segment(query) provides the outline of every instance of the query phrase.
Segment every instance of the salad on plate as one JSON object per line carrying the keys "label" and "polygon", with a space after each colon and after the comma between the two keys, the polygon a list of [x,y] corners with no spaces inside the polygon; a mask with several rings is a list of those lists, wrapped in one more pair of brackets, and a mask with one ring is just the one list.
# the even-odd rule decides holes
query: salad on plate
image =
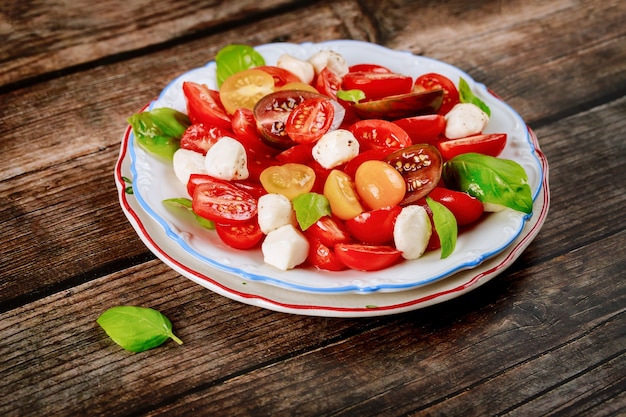
{"label": "salad on plate", "polygon": [[[202,244],[175,225],[171,229],[186,248],[251,279],[269,276],[270,283],[289,283],[288,273],[302,270],[310,272],[292,282],[296,290],[312,277],[310,271],[333,275],[333,285],[340,276],[354,277],[377,271],[403,272],[390,287],[405,288],[439,279],[464,268],[475,266],[513,241],[531,214],[538,181],[533,161],[502,155],[511,139],[508,129],[494,130],[493,112],[500,112],[501,102],[482,99],[470,86],[471,78],[462,75],[453,80],[448,74],[432,71],[406,73],[374,61],[353,62],[352,56],[336,49],[319,48],[306,56],[285,52],[266,58],[261,50],[245,45],[227,45],[217,54],[215,63],[175,80],[152,106],[128,118],[139,150],[171,171],[181,193],[161,199],[161,203],[206,238]],[[206,246],[220,246],[239,259],[249,257],[254,265],[250,271],[225,256],[203,253]],[[492,234],[501,226],[503,230],[493,246],[471,248],[482,229]],[[442,266],[428,272],[425,280],[408,279],[418,262],[426,258],[426,269],[439,262]]]}

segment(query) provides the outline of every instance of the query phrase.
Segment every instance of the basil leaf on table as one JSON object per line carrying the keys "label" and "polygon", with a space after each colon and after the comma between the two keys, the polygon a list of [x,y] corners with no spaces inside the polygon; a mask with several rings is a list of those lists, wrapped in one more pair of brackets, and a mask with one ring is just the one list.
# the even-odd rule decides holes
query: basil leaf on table
{"label": "basil leaf on table", "polygon": [[150,308],[131,306],[116,306],[107,310],[98,317],[97,322],[105,331],[112,340],[123,348],[133,352],[141,352],[156,347],[160,345],[170,338],[180,344],[184,343],[173,334],[171,321],[164,315],[158,311]]}
{"label": "basil leaf on table", "polygon": [[218,89],[228,77],[238,72],[259,66],[265,65],[265,60],[262,55],[257,52],[253,47],[246,45],[232,44],[224,47],[218,52],[215,59],[216,65],[216,72]]}
{"label": "basil leaf on table", "polygon": [[527,214],[532,213],[533,205],[532,195],[525,169],[515,161],[474,153],[468,153],[459,155],[444,163],[442,176],[446,185],[450,188],[465,192],[477,198],[482,202],[502,205]]}
{"label": "basil leaf on table", "polygon": [[174,109],[168,108],[156,108],[151,110],[134,114],[128,119],[137,140],[138,145],[147,151],[155,155],[171,160],[175,151],[180,147],[180,139],[187,128],[191,124],[187,115]]}
{"label": "basil leaf on table", "polygon": [[327,198],[321,194],[311,192],[301,194],[294,198],[292,202],[298,223],[303,231],[307,229],[322,217],[331,214],[330,204]]}
{"label": "basil leaf on table", "polygon": [[446,258],[455,250],[458,234],[458,228],[456,220],[453,213],[445,206],[429,197],[427,196],[426,201],[433,214],[434,227],[439,237],[441,248],[441,260]]}
{"label": "basil leaf on table", "polygon": [[210,220],[198,215],[197,213],[193,211],[192,204],[192,200],[185,198],[171,198],[163,200],[163,203],[168,206],[185,209],[194,216],[199,225],[204,228],[212,230],[215,229],[215,223]]}
{"label": "basil leaf on table", "polygon": [[475,105],[485,112],[489,116],[491,116],[491,111],[487,104],[482,101],[481,99],[474,95],[465,79],[461,77],[459,81],[459,91],[460,101],[464,103],[470,103]]}

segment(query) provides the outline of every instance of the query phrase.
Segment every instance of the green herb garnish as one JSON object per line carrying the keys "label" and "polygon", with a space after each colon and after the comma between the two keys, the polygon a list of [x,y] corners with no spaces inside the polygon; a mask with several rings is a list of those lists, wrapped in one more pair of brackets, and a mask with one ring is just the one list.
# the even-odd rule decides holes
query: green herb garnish
{"label": "green herb garnish", "polygon": [[438,234],[441,246],[441,259],[447,258],[454,250],[457,242],[458,228],[456,220],[453,213],[445,206],[429,197],[427,197],[426,201],[433,214],[434,227]]}
{"label": "green herb garnish", "polygon": [[134,114],[127,120],[132,128],[138,143],[145,150],[155,155],[171,160],[175,151],[180,147],[180,139],[188,126],[191,124],[187,115],[174,109],[168,108],[156,108],[151,110]]}
{"label": "green herb garnish", "polygon": [[331,215],[330,203],[324,195],[311,192],[301,194],[294,198],[292,202],[300,228],[304,231],[324,216]]}
{"label": "green herb garnish", "polygon": [[199,215],[193,211],[192,204],[192,200],[185,198],[171,198],[163,200],[163,203],[167,206],[184,209],[193,215],[200,226],[204,228],[212,230],[216,228],[214,222]]}
{"label": "green herb garnish", "polygon": [[216,65],[216,72],[218,89],[228,77],[238,72],[259,66],[265,65],[265,60],[262,55],[258,53],[255,49],[247,45],[232,44],[224,47],[218,52],[215,59]]}
{"label": "green herb garnish", "polygon": [[459,89],[460,101],[463,103],[470,103],[475,105],[485,112],[489,116],[491,115],[491,111],[487,104],[485,103],[472,92],[467,82],[461,77],[459,81]]}

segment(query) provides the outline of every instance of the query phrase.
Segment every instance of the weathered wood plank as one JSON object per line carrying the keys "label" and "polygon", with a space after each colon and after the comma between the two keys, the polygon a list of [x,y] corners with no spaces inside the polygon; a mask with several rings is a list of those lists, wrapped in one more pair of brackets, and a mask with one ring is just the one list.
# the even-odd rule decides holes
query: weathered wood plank
{"label": "weathered wood plank", "polygon": [[301,3],[293,0],[237,1],[198,1],[178,0],[165,2],[112,0],[96,3],[84,0],[43,2],[35,1],[5,0],[0,7],[3,41],[0,45],[0,86],[48,73],[63,70],[93,61],[108,59],[114,56],[172,41],[177,38],[193,37],[254,19],[258,16],[284,8],[297,8]]}

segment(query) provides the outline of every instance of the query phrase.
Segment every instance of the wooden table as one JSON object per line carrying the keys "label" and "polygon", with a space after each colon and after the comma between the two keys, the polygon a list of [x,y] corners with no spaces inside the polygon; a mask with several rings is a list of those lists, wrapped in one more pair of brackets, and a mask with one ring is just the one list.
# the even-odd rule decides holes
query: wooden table
{"label": "wooden table", "polygon": [[[0,251],[0,412],[3,416],[78,415],[337,415],[359,416],[400,415],[615,415],[626,412],[626,214],[626,98],[626,2],[615,0],[412,1],[354,0],[303,2],[289,0],[239,1],[106,1],[41,2],[5,0],[0,7],[0,129],[1,135],[0,220],[3,241]],[[113,174],[127,117],[145,105],[175,76],[211,61],[222,46],[234,42],[255,45],[277,41],[314,42],[341,38],[362,40],[442,60],[464,70],[516,109],[536,134],[550,165],[550,213],[540,233],[519,259],[498,277],[459,298],[411,312],[368,318],[327,318],[281,313],[234,301],[203,288],[166,266],[147,249],[121,211]],[[115,305],[136,305],[158,309],[170,318],[183,346],[171,342],[135,355],[115,345],[95,322],[102,312]]]}

